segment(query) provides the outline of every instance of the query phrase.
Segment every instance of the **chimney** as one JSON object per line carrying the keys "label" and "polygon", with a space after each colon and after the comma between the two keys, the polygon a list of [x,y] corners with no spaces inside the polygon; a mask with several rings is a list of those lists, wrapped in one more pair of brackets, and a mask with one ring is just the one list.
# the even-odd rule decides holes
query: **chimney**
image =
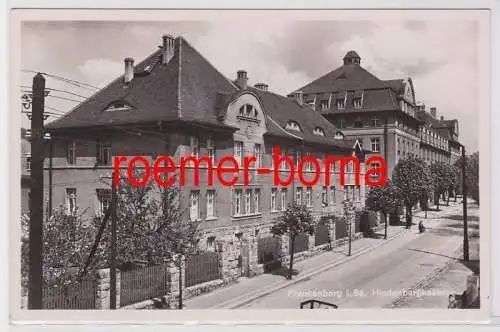
{"label": "chimney", "polygon": [[301,91],[295,91],[293,94],[293,96],[296,101],[299,105],[303,105],[303,92]]}
{"label": "chimney", "polygon": [[440,116],[440,120],[443,121],[444,121],[444,116]]}
{"label": "chimney", "polygon": [[170,35],[166,34],[161,38],[163,39],[162,52],[162,64],[167,64],[174,55],[175,42],[175,38]]}
{"label": "chimney", "polygon": [[125,68],[124,79],[124,84],[127,85],[131,82],[134,77],[134,59],[132,58],[125,58],[124,61]]}
{"label": "chimney", "polygon": [[256,85],[255,83],[255,88],[256,88],[263,91],[268,91],[268,85],[264,83],[257,83]]}
{"label": "chimney", "polygon": [[430,107],[430,113],[435,119],[437,115],[437,111],[436,107]]}
{"label": "chimney", "polygon": [[247,72],[244,70],[238,70],[237,73],[236,85],[241,89],[244,90],[247,88],[247,80],[248,82]]}

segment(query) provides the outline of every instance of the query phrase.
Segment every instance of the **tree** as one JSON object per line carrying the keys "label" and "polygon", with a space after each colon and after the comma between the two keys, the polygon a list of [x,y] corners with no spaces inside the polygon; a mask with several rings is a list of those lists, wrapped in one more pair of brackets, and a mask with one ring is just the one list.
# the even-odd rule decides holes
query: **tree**
{"label": "tree", "polygon": [[389,213],[396,213],[401,199],[400,189],[394,185],[390,180],[385,186],[380,186],[372,187],[368,193],[366,200],[366,207],[376,212],[381,212],[384,218],[385,226],[385,230],[384,239],[387,239],[388,218],[387,217]]}
{"label": "tree", "polygon": [[290,256],[288,279],[292,279],[294,251],[294,243],[297,236],[304,233],[311,235],[314,233],[314,228],[315,224],[310,211],[305,205],[298,205],[294,203],[289,205],[285,211],[276,219],[276,223],[271,228],[271,233],[275,236],[282,236],[288,233],[290,240],[290,246],[289,250]]}
{"label": "tree", "polygon": [[406,228],[411,228],[412,220],[412,207],[422,198],[429,194],[433,187],[432,185],[432,181],[429,169],[423,160],[414,157],[410,157],[399,161],[394,170],[393,175],[393,183],[400,189],[402,201],[405,206],[406,214]]}
{"label": "tree", "polygon": [[447,192],[452,185],[453,177],[455,176],[451,167],[451,166],[443,162],[435,161],[437,162],[432,163],[430,167],[430,172],[431,174],[433,187],[435,204],[436,204],[438,211],[439,209],[439,202],[442,195]]}

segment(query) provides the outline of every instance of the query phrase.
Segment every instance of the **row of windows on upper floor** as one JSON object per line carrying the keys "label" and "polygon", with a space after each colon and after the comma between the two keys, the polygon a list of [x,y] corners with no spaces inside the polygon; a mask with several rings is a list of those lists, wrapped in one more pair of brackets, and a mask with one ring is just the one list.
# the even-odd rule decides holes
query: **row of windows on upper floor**
{"label": "row of windows on upper floor", "polygon": [[[231,202],[225,202],[217,197],[216,189],[211,189],[206,190],[204,216],[201,215],[200,190],[194,190],[190,192],[189,207],[189,216],[191,220],[209,220],[217,218],[217,206],[226,204],[230,204],[231,217],[242,217],[255,215],[259,215],[262,211],[261,188],[254,187],[243,189],[233,189]],[[273,212],[285,211],[289,201],[288,192],[288,188],[271,188],[268,211]],[[102,217],[111,206],[111,189],[96,189],[96,194],[98,202],[96,216]],[[294,203],[301,205],[305,205],[311,209],[313,205],[313,187],[297,187],[295,190],[295,196]],[[336,200],[337,190],[335,186],[327,187],[323,185],[321,193],[321,203],[323,207],[332,206],[336,205]],[[77,188],[66,188],[66,213],[69,215],[77,215]],[[361,199],[361,186],[346,185],[343,191],[345,199],[349,198],[355,203],[360,203]]]}
{"label": "row of windows on upper floor", "polygon": [[[263,148],[261,144],[253,144],[253,148],[245,150],[245,145],[243,141],[234,141],[234,157],[239,166],[243,165],[245,156],[255,156],[255,161],[252,166],[258,168],[267,165],[263,165]],[[97,148],[96,159],[97,165],[112,165],[112,147],[110,143],[98,143]],[[70,141],[67,146],[67,163],[71,165],[75,165],[77,161],[76,146],[76,141]],[[209,137],[206,141],[206,155],[211,161],[213,165],[216,161],[216,149],[215,142]],[[198,137],[192,136],[190,139],[190,150],[189,155],[195,158],[200,158],[200,143]],[[280,150],[282,155],[291,156],[295,163],[295,168],[298,168],[302,156],[302,152],[284,148]],[[304,165],[304,171],[313,171],[313,162],[306,162]],[[339,162],[331,163],[331,172],[339,171],[337,167]],[[285,170],[289,169],[287,162],[283,161],[280,166],[280,169]],[[352,172],[353,166],[351,163],[346,166],[346,172]],[[270,145],[267,148],[268,154],[270,154],[274,147]],[[319,160],[323,160],[325,156],[316,156]],[[304,154],[308,156],[314,155],[308,152]],[[326,163],[319,163],[322,166]]]}

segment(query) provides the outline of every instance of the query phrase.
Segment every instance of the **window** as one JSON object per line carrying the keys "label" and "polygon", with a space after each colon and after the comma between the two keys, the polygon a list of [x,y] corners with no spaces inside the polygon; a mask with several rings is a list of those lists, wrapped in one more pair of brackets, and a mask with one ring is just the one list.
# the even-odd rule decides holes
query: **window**
{"label": "window", "polygon": [[331,186],[330,189],[330,204],[333,205],[336,203],[336,190],[335,186]]}
{"label": "window", "polygon": [[[282,159],[282,161],[280,165],[280,170],[286,170],[288,169],[288,165],[285,159]],[[282,157],[286,156],[287,154],[287,153],[286,149],[282,149],[281,152]]]}
{"label": "window", "polygon": [[359,109],[361,108],[362,104],[362,99],[359,97],[357,97],[353,99],[353,102],[354,108]]}
{"label": "window", "polygon": [[344,137],[344,136],[341,132],[337,132],[335,135],[335,139],[343,139]]}
{"label": "window", "polygon": [[260,189],[256,188],[254,191],[254,211],[255,213],[259,213],[260,211]]}
{"label": "window", "polygon": [[310,187],[308,187],[306,193],[306,203],[307,207],[311,207],[312,205],[312,188]]}
{"label": "window", "polygon": [[328,197],[327,188],[325,185],[322,189],[322,202],[324,205],[328,205]]}
{"label": "window", "polygon": [[191,191],[190,196],[190,220],[194,221],[199,219],[199,191]]}
{"label": "window", "polygon": [[294,121],[288,121],[288,122],[285,127],[285,129],[290,130],[298,131],[300,132],[302,131],[298,123]]}
{"label": "window", "polygon": [[31,172],[31,155],[27,155],[25,161],[26,159],[26,164],[25,169],[27,172]]}
{"label": "window", "polygon": [[354,127],[357,128],[363,128],[363,122],[361,118],[357,118],[354,123]]}
{"label": "window", "polygon": [[130,105],[123,101],[117,101],[110,105],[104,110],[108,112],[117,111],[127,111],[132,109],[132,107]]}
{"label": "window", "polygon": [[300,187],[299,186],[296,190],[296,203],[297,205],[301,205],[302,203],[302,188]]}
{"label": "window", "polygon": [[215,217],[215,190],[207,190],[207,218],[211,218]]}
{"label": "window", "polygon": [[337,109],[344,109],[345,107],[345,99],[343,98],[341,99],[336,99],[336,105]]}
{"label": "window", "polygon": [[378,138],[371,138],[371,150],[374,152],[380,152],[380,139]]}
{"label": "window", "polygon": [[329,106],[329,101],[327,100],[321,100],[320,103],[320,108],[323,109],[327,109]]}
{"label": "window", "polygon": [[287,190],[286,188],[282,188],[281,191],[281,211],[285,211],[286,209],[286,200]]}
{"label": "window", "polygon": [[[305,171],[310,171],[308,172],[312,171],[312,162],[308,161],[305,164]],[[309,157],[311,156],[311,153],[306,153],[306,156]]]}
{"label": "window", "polygon": [[111,190],[109,189],[97,189],[98,208],[97,215],[102,217],[111,206],[112,197],[111,194]]}
{"label": "window", "polygon": [[247,214],[251,214],[251,206],[252,190],[250,189],[246,189],[245,192],[245,209],[244,213]]}
{"label": "window", "polygon": [[319,127],[316,127],[313,131],[313,133],[314,135],[325,136],[325,133],[323,129]]}
{"label": "window", "polygon": [[107,143],[98,143],[97,154],[97,164],[100,165],[110,165],[112,161],[111,146],[111,144]]}
{"label": "window", "polygon": [[271,211],[273,212],[277,211],[276,202],[276,196],[277,190],[276,188],[272,188],[271,191]]}
{"label": "window", "polygon": [[377,117],[372,117],[371,120],[371,126],[374,127],[379,127],[381,124],[380,119]]}
{"label": "window", "polygon": [[66,188],[66,206],[67,214],[70,215],[75,215],[76,213],[76,188]]}
{"label": "window", "polygon": [[191,152],[191,156],[196,157],[194,158],[199,158],[199,141],[197,137],[193,136],[191,136],[190,141]]}
{"label": "window", "polygon": [[234,152],[235,158],[238,164],[241,166],[243,162],[243,142],[239,141],[235,141],[234,144]]}
{"label": "window", "polygon": [[239,116],[250,118],[256,118],[258,117],[258,113],[257,109],[253,106],[249,104],[244,104],[246,105],[241,106],[239,110]]}
{"label": "window", "polygon": [[242,190],[240,189],[235,189],[234,192],[234,209],[233,207],[234,216],[239,216],[242,214],[241,209]]}
{"label": "window", "polygon": [[67,160],[68,164],[76,164],[76,142],[74,141],[69,141],[67,147]]}
{"label": "window", "polygon": [[215,252],[215,236],[211,236],[206,239],[207,246],[207,251],[210,252]]}
{"label": "window", "polygon": [[209,137],[207,140],[207,156],[208,156],[214,165],[215,162],[215,145],[213,139]]}
{"label": "window", "polygon": [[262,166],[262,160],[261,149],[261,145],[259,144],[255,144],[254,147],[254,155],[256,158],[255,167],[259,168],[260,167]]}

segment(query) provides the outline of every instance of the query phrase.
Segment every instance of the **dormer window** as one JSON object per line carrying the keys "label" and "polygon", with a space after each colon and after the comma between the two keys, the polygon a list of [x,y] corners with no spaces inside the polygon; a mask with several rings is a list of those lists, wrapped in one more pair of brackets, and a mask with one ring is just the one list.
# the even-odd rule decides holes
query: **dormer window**
{"label": "dormer window", "polygon": [[127,103],[123,101],[118,101],[109,105],[109,106],[104,110],[108,112],[115,111],[128,111],[132,109],[132,107]]}
{"label": "dormer window", "polygon": [[285,129],[289,130],[293,130],[301,132],[302,131],[298,123],[294,121],[289,121],[286,125]]}
{"label": "dormer window", "polygon": [[329,106],[329,101],[327,100],[321,100],[320,104],[320,108],[323,110],[328,108]]}
{"label": "dormer window", "polygon": [[335,135],[335,139],[343,139],[344,137],[344,136],[341,132],[337,132]]}
{"label": "dormer window", "polygon": [[325,136],[325,133],[323,129],[319,127],[315,127],[317,128],[314,128],[313,133],[315,135],[321,136]]}
{"label": "dormer window", "polygon": [[250,118],[256,118],[258,117],[258,113],[257,109],[253,106],[249,104],[244,104],[246,105],[241,106],[239,110],[239,116]]}

